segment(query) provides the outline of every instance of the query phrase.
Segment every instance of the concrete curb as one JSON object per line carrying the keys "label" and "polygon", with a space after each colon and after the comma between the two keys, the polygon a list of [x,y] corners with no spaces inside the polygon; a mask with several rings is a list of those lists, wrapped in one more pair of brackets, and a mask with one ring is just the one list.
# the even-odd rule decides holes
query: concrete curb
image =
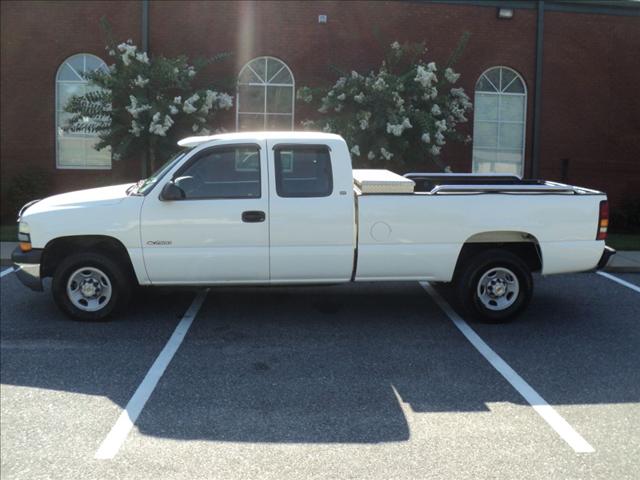
{"label": "concrete curb", "polygon": [[[640,273],[640,251],[618,251],[610,260],[604,271],[615,273]],[[0,264],[2,267],[11,265],[10,257],[12,252],[18,244],[17,242],[0,242]]]}

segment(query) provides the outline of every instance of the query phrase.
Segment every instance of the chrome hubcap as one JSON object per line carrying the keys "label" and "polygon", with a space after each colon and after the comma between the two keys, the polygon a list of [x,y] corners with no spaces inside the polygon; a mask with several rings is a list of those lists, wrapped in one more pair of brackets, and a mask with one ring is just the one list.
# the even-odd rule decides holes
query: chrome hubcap
{"label": "chrome hubcap", "polygon": [[483,274],[478,283],[477,290],[477,296],[486,308],[496,311],[508,308],[517,300],[519,292],[519,283],[516,275],[509,269],[502,267],[494,267]]}
{"label": "chrome hubcap", "polygon": [[84,267],[77,270],[70,275],[67,285],[67,295],[72,304],[83,311],[97,311],[105,307],[108,303],[112,295],[112,286],[110,280],[106,274],[99,269],[94,267]]}

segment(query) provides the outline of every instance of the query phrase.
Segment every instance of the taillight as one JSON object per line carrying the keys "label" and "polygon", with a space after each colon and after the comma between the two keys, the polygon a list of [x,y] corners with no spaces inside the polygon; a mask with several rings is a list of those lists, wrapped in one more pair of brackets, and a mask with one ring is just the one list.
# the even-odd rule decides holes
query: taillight
{"label": "taillight", "polygon": [[600,201],[599,208],[598,230],[597,233],[596,240],[606,240],[607,236],[607,232],[609,221],[609,212],[608,201]]}

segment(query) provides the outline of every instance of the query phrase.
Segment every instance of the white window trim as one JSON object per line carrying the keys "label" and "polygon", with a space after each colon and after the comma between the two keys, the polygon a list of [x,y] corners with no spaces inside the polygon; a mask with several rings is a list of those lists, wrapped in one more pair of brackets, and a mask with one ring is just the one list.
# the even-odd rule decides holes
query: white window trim
{"label": "white window trim", "polygon": [[[250,60],[239,70],[238,79],[246,69],[251,70],[257,78],[261,77],[251,68],[250,64],[258,60],[264,59],[265,63],[265,73],[266,71],[266,65],[269,59],[280,62],[283,66],[270,78],[275,78],[285,67],[292,79],[292,84],[272,83],[268,80],[262,83],[250,82],[242,83],[238,81],[236,84],[236,131],[239,131],[239,121],[240,115],[263,115],[263,129],[267,129],[267,115],[291,116],[291,130],[294,130],[295,120],[295,78],[291,69],[284,61],[279,58],[272,56],[260,56]],[[267,87],[292,87],[292,108],[291,113],[271,113],[267,111]],[[239,110],[240,106],[240,99],[239,86],[253,86],[264,87],[264,112],[244,112]]]}
{"label": "white window trim", "polygon": [[[483,71],[476,82],[476,86],[478,81],[490,71],[494,69],[501,69],[500,74],[502,77],[502,69],[511,71],[516,76],[505,88],[509,87],[517,78],[522,82],[524,93],[502,92],[493,84],[487,75],[486,78],[497,91],[495,92],[482,91],[479,93],[490,95],[498,95],[497,119],[495,121],[491,120],[478,120],[484,122],[497,123],[497,128],[496,147],[477,147],[472,145],[472,171],[475,171],[476,162],[473,156],[473,150],[477,149],[481,150],[499,152],[499,151],[514,152],[520,152],[522,157],[519,176],[522,178],[524,174],[525,164],[527,109],[528,92],[526,83],[521,75],[515,69],[502,65],[497,65],[489,68]],[[517,96],[524,97],[523,119],[522,122],[514,121],[505,121],[500,119],[500,98],[502,95],[509,96]],[[497,143],[500,137],[500,123],[522,125],[523,136],[521,149],[499,149]],[[474,105],[475,103],[475,97],[478,92],[474,87]],[[474,130],[475,128],[475,113],[474,115]]]}
{"label": "white window trim", "polygon": [[106,66],[106,62],[101,58],[94,54],[83,52],[79,52],[68,56],[61,63],[56,71],[54,82],[55,98],[54,112],[55,136],[55,147],[56,169],[61,170],[112,170],[113,166],[113,159],[109,166],[81,165],[74,166],[70,165],[60,165],[60,157],[59,152],[60,144],[58,138],[58,127],[59,129],[58,115],[61,111],[59,102],[58,83],[70,83],[85,84],[88,82],[77,80],[69,80],[59,81],[58,79],[61,69],[67,64],[77,76],[82,76],[67,62],[72,58],[78,55],[83,55],[83,69],[86,70],[86,56],[89,55],[98,59]]}

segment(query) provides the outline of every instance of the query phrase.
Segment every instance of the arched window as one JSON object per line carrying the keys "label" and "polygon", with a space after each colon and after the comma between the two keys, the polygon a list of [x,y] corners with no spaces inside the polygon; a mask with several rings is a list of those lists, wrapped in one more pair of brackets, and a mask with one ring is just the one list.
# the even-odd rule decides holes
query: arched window
{"label": "arched window", "polygon": [[66,132],[63,127],[67,125],[71,115],[65,112],[64,108],[70,98],[74,95],[82,95],[96,87],[90,87],[84,76],[85,73],[99,69],[107,70],[107,66],[100,58],[90,54],[76,54],[64,61],[59,68],[56,77],[56,163],[58,169],[111,169],[111,151],[107,148],[97,152],[93,147],[98,141],[97,134],[86,132]]}
{"label": "arched window", "polygon": [[526,107],[526,86],[518,73],[508,67],[494,67],[484,72],[477,81],[475,89],[473,145],[473,172],[484,173],[511,173],[523,176],[525,137]]}
{"label": "arched window", "polygon": [[259,57],[248,62],[242,69],[238,77],[236,107],[236,130],[293,130],[294,112],[295,86],[293,74],[287,65],[277,58],[271,57]]}

